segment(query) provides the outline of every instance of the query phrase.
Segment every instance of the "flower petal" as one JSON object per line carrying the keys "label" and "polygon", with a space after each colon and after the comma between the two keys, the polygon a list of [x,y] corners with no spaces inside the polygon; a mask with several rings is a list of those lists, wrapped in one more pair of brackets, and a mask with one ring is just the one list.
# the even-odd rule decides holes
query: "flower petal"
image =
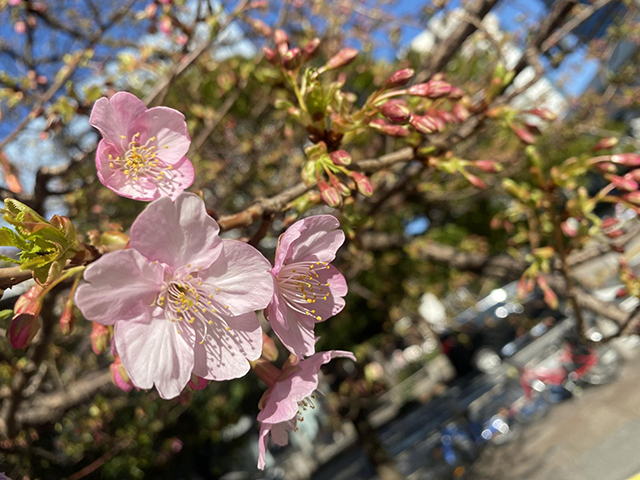
{"label": "flower petal", "polygon": [[306,261],[330,262],[334,260],[337,251],[344,241],[344,233],[339,229],[339,221],[331,215],[317,215],[300,220],[287,229],[280,239],[276,255],[274,273],[277,274],[282,264],[289,264]]}
{"label": "flower petal", "polygon": [[156,199],[162,195],[169,196],[172,200],[176,200],[181,193],[193,184],[194,178],[194,169],[193,165],[189,159],[184,156],[181,161],[173,165],[172,170],[165,170],[164,180],[158,181]]}
{"label": "flower petal", "polygon": [[222,252],[215,262],[198,274],[203,281],[205,290],[214,292],[214,300],[235,315],[247,313],[266,308],[272,299],[274,288],[274,279],[270,272],[271,266],[261,253],[253,247],[241,241],[226,239],[222,239]]}
{"label": "flower petal", "polygon": [[134,95],[128,92],[118,92],[109,99],[105,97],[101,98],[95,103],[90,116],[90,124],[99,130],[102,135],[107,142],[122,149],[122,135],[128,136],[129,127],[137,117],[143,114],[147,109],[144,103]]}
{"label": "flower petal", "polygon": [[80,286],[76,292],[75,299],[76,304],[86,318],[96,322],[108,325],[114,324],[119,320],[125,320],[137,317],[150,309],[149,307],[161,289],[163,282],[163,267],[152,263],[138,252],[131,249],[127,249],[106,254],[89,266],[84,273],[84,278],[88,283]]}
{"label": "flower petal", "polygon": [[155,141],[149,142],[148,146],[157,146],[157,157],[166,163],[171,164],[179,163],[188,151],[191,141],[188,132],[187,126],[184,115],[175,109],[160,106],[151,108],[137,117],[131,124],[128,131],[128,137],[131,137],[137,133],[140,133],[140,140],[143,144],[152,137],[155,137]]}
{"label": "flower petal", "polygon": [[[315,353],[315,347],[316,339],[314,333],[314,329],[316,320],[310,316],[306,316],[290,310],[282,299],[278,298],[277,302],[272,302],[269,307],[269,321],[273,330],[286,348],[292,353],[298,357],[305,357]],[[279,296],[275,294],[274,298]],[[284,321],[284,325],[280,322]]]}
{"label": "flower petal", "polygon": [[154,201],[140,214],[131,227],[130,245],[151,260],[155,260],[167,264],[175,270],[190,264],[194,267],[200,266],[207,267],[217,258],[222,251],[220,247],[219,226],[207,213],[203,202],[196,194],[183,193],[173,203],[169,197],[162,197]]}
{"label": "flower petal", "polygon": [[269,437],[270,430],[272,426],[271,424],[262,423],[260,428],[258,448],[259,450],[257,467],[262,470],[265,468],[266,461],[266,454]]}
{"label": "flower petal", "polygon": [[133,384],[139,388],[150,389],[155,384],[160,396],[165,399],[175,398],[180,394],[190,379],[194,364],[193,355],[193,337],[186,334],[178,334],[176,325],[167,320],[162,309],[156,307],[152,320],[148,323],[133,321],[129,322],[121,321],[116,323],[114,337],[117,344],[117,349],[123,364]]}
{"label": "flower petal", "polygon": [[[224,323],[217,319],[212,319],[213,323],[207,326],[204,342],[198,343],[203,339],[204,328],[200,325],[196,325],[196,339],[195,362],[193,373],[198,376],[210,380],[222,381],[242,377],[250,370],[249,360],[255,360],[260,357],[262,348],[262,332],[255,312],[250,312],[243,315],[224,317]],[[230,330],[225,330],[227,325]]]}

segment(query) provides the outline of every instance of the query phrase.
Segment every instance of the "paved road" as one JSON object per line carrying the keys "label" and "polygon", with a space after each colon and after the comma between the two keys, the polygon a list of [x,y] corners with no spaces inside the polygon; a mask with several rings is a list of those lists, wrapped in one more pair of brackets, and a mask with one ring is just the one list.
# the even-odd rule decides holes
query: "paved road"
{"label": "paved road", "polygon": [[625,480],[640,473],[640,356],[628,359],[618,380],[610,385],[586,389],[581,396],[555,406],[543,420],[536,424],[527,426],[521,438],[516,442],[500,447],[490,447],[484,450],[480,458],[474,465],[466,478],[484,480]]}

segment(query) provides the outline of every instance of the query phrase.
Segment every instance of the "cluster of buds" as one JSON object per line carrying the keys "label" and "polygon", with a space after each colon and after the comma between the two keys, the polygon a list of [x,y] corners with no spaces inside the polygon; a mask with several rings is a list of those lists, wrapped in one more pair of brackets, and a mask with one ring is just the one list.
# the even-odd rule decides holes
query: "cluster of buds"
{"label": "cluster of buds", "polygon": [[351,155],[343,149],[329,153],[326,144],[322,141],[314,145],[309,146],[305,150],[308,159],[303,166],[302,175],[303,181],[308,185],[317,184],[321,198],[327,205],[336,208],[342,204],[342,198],[351,196],[354,189],[366,197],[372,196],[373,188],[370,180],[366,175],[344,168],[352,163]]}
{"label": "cluster of buds", "polygon": [[[391,136],[398,137],[406,137],[413,131],[425,134],[433,134],[444,130],[448,124],[460,123],[465,121],[470,114],[464,103],[459,101],[463,98],[464,93],[460,88],[456,87],[445,81],[443,74],[436,74],[428,82],[413,85],[407,88],[401,88],[413,77],[414,71],[410,69],[403,69],[396,72],[385,82],[383,86],[369,101],[375,104],[383,118],[377,118],[370,121],[369,127]],[[405,96],[414,97],[408,101],[392,97]],[[417,97],[424,100],[415,101]]]}
{"label": "cluster of buds", "polygon": [[273,34],[275,46],[275,50],[268,47],[263,47],[263,53],[266,60],[273,65],[282,67],[285,71],[297,71],[303,64],[312,59],[317,55],[320,42],[320,38],[315,38],[309,41],[303,48],[295,47],[291,48],[288,34],[284,30],[278,29]]}

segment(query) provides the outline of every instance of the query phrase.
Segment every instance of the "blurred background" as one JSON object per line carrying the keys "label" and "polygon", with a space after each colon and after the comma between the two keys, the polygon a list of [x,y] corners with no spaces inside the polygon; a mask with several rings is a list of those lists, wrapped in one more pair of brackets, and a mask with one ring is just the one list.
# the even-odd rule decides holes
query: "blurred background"
{"label": "blurred background", "polygon": [[[347,307],[340,315],[316,326],[319,350],[352,350],[359,361],[328,364],[321,382],[318,408],[307,414],[285,448],[271,446],[265,472],[257,471],[257,405],[264,388],[253,374],[163,402],[154,391],[121,392],[110,379],[111,354],[95,355],[90,340],[91,324],[80,317],[71,335],[49,328],[51,344],[16,403],[14,375],[33,364],[33,354],[0,341],[0,416],[14,415],[20,428],[0,438],[0,470],[12,478],[325,479],[627,479],[640,472],[640,371],[635,324],[618,325],[639,303],[620,275],[635,276],[640,242],[636,209],[598,203],[594,215],[615,220],[621,235],[598,237],[587,246],[612,245],[571,266],[587,300],[599,308],[582,310],[588,347],[575,338],[575,310],[560,292],[555,302],[540,285],[522,294],[517,284],[525,269],[504,257],[523,259],[537,246],[532,234],[543,232],[538,224],[522,229],[503,215],[514,202],[501,186],[504,178],[526,181],[532,174],[522,143],[535,143],[547,170],[568,158],[591,151],[602,138],[617,137],[617,152],[637,152],[640,143],[638,2],[630,0],[379,0],[273,0],[266,2],[228,2],[213,0],[0,0],[0,194],[21,200],[46,216],[68,215],[87,243],[105,231],[125,231],[145,205],[116,196],[97,181],[93,156],[98,137],[87,121],[93,102],[120,89],[133,92],[150,105],[167,105],[185,113],[192,139],[189,156],[198,171],[193,189],[201,193],[213,217],[233,214],[298,183],[311,131],[297,123],[288,106],[295,100],[278,67],[265,60],[262,46],[273,47],[273,29],[284,29],[295,46],[320,37],[318,57],[309,64],[317,68],[344,46],[359,50],[357,58],[334,76],[352,104],[361,105],[395,70],[413,68],[419,83],[441,72],[450,84],[463,90],[466,113],[458,111],[460,127],[445,138],[450,156],[498,161],[503,170],[483,177],[484,189],[469,177],[414,161],[394,164],[370,174],[376,191],[371,198],[346,201],[337,212],[348,238],[335,263],[348,279]],[[333,212],[311,193],[284,204],[280,214],[226,231],[226,237],[250,239],[271,258],[281,231],[301,214]],[[356,161],[378,158],[412,144],[369,128],[342,145]],[[42,314],[59,317],[69,290],[66,286]],[[489,110],[494,105],[530,115],[516,123]],[[579,183],[590,193],[603,187],[602,178],[585,173]],[[6,310],[26,288],[24,283],[6,291],[0,302]],[[463,129],[479,112],[489,112],[469,132]],[[280,362],[287,352],[278,344]]]}

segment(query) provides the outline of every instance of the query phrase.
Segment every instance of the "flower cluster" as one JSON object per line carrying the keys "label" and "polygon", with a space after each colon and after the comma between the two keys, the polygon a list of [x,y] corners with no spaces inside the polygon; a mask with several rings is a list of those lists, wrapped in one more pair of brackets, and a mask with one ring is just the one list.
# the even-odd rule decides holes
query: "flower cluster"
{"label": "flower cluster", "polygon": [[[120,249],[107,253],[83,269],[85,282],[76,288],[74,301],[86,319],[94,321],[91,339],[95,353],[105,353],[109,348],[115,360],[111,367],[113,382],[123,390],[156,388],[162,399],[178,398],[186,387],[202,390],[210,380],[221,381],[243,377],[252,366],[269,387],[261,404],[260,466],[264,465],[264,456],[269,430],[279,445],[286,441],[285,429],[295,427],[298,405],[306,406],[318,383],[319,367],[335,357],[355,358],[350,352],[315,352],[315,325],[339,313],[345,305],[346,281],[332,263],[345,238],[337,219],[330,215],[311,216],[294,223],[279,238],[273,266],[257,249],[242,241],[220,238],[220,227],[208,213],[200,196],[183,191],[193,182],[193,166],[185,156],[190,143],[183,115],[166,107],[147,108],[135,96],[122,92],[96,102],[90,121],[103,135],[95,159],[101,182],[119,195],[139,200],[153,200],[131,225],[128,242],[116,239]],[[40,289],[27,294],[15,313],[20,320],[10,335],[16,347],[28,342],[38,329],[37,317],[41,303]],[[273,331],[292,355],[281,370],[267,360],[277,358],[276,347],[261,327],[257,312],[263,310]],[[66,307],[60,326],[69,332],[75,320]]]}

